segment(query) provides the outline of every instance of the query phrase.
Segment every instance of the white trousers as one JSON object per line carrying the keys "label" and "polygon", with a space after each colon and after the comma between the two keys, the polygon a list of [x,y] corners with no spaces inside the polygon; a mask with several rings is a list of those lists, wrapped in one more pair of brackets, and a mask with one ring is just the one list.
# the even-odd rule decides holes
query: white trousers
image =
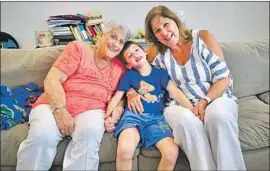
{"label": "white trousers", "polygon": [[[58,143],[63,139],[63,135],[59,131],[55,120],[49,105],[39,105],[31,111],[29,120],[30,126],[29,132],[27,137],[20,145],[17,155],[18,160],[17,163],[17,170],[49,170],[55,157]],[[98,170],[99,161],[99,157],[98,153],[100,148],[100,144],[105,130],[104,125],[104,116],[105,112],[102,110],[90,110],[80,114],[75,117],[75,130],[71,136],[72,138],[65,152],[63,166],[63,170]]]}
{"label": "white trousers", "polygon": [[177,105],[169,106],[164,109],[164,115],[167,122],[173,130],[175,141],[185,153],[190,163],[191,170],[246,170],[238,136],[238,106],[234,100],[224,97],[216,99],[206,107],[205,114],[204,123],[189,110]]}

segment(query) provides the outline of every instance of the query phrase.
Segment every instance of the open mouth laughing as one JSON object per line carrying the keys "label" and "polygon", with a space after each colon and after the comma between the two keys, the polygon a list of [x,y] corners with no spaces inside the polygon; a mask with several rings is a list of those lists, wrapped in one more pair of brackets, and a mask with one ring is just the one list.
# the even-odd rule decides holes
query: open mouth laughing
{"label": "open mouth laughing", "polygon": [[142,56],[135,56],[134,58],[136,62],[139,62],[142,58]]}

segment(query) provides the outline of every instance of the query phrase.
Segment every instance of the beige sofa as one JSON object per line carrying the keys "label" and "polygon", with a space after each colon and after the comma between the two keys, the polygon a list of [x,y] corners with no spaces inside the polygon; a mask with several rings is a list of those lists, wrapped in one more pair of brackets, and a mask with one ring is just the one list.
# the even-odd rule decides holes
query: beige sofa
{"label": "beige sofa", "polygon": [[[238,97],[237,103],[239,104],[239,137],[241,144],[247,169],[250,170],[269,170],[269,40],[258,42],[234,42],[220,43],[234,79],[234,95]],[[43,81],[48,71],[52,64],[64,48],[62,46],[37,49],[27,50],[1,50],[1,83],[11,87],[12,88],[19,85],[24,85],[30,82],[34,82],[43,88]],[[14,170],[16,166],[16,155],[19,145],[27,136],[28,125],[25,123],[16,126],[7,131],[1,131],[1,170]],[[116,140],[111,133],[105,133],[102,142],[100,152],[100,165],[99,170],[115,170],[116,149],[117,147]],[[135,152],[133,159],[133,170],[156,170],[160,157],[159,151],[155,150],[147,150],[143,148]],[[58,151],[53,163],[51,170],[61,170],[61,166],[63,161],[64,152],[69,141],[68,139],[64,139],[58,146]],[[189,170],[189,162],[181,150],[175,171],[176,170]]]}

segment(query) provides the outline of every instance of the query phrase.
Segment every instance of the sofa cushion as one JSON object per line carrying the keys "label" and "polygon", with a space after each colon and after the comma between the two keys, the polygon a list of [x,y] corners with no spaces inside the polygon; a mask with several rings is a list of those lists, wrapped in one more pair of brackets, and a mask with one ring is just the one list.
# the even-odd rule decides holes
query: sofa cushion
{"label": "sofa cushion", "polygon": [[[1,165],[8,166],[12,166],[16,165],[17,159],[17,153],[20,143],[27,137],[28,131],[28,124],[19,124],[9,130],[5,131],[1,131]],[[101,163],[107,162],[111,162],[116,160],[116,152],[117,146],[116,139],[114,138],[112,133],[105,133],[102,140],[101,147],[99,152],[100,160]],[[53,165],[58,165],[58,166],[62,165],[65,151],[70,140],[66,138],[64,138],[58,145],[57,149],[57,153],[53,162]],[[139,153],[139,150],[137,149],[134,154],[133,158],[137,157]]]}
{"label": "sofa cushion", "polygon": [[7,85],[11,88],[22,85],[25,85],[31,82],[35,82],[38,86],[43,87],[43,81],[56,58],[60,55],[64,48],[64,46],[55,46],[53,47],[48,47],[37,49],[32,49],[28,50],[22,49],[1,49],[1,84]]}
{"label": "sofa cushion", "polygon": [[250,97],[238,99],[237,102],[239,106],[239,139],[241,143],[241,146],[243,150],[251,150],[258,149],[266,147],[269,147],[269,105],[266,104],[261,101],[255,96]]}
{"label": "sofa cushion", "polygon": [[261,94],[258,96],[259,99],[268,104],[269,104],[269,90],[268,92]]}
{"label": "sofa cushion", "polygon": [[16,165],[17,159],[17,153],[20,143],[26,138],[28,130],[28,124],[19,124],[14,127],[6,131],[4,131],[4,135],[2,135],[3,130],[2,132],[1,130],[1,165],[8,166],[12,166]]}
{"label": "sofa cushion", "polygon": [[244,97],[248,96],[255,95],[269,91],[269,40],[262,42],[252,42],[248,43],[244,42],[235,42],[219,43],[223,51],[225,58],[230,69],[233,77],[234,83],[233,91],[235,96],[240,97]]}

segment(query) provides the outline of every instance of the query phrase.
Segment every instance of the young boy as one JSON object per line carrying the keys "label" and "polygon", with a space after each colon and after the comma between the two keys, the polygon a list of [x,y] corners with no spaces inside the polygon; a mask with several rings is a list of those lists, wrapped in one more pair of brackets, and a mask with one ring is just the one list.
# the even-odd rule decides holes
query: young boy
{"label": "young boy", "polygon": [[[143,101],[144,113],[140,114],[135,113],[126,108],[122,118],[115,128],[115,135],[118,139],[118,143],[116,165],[117,170],[132,170],[132,157],[136,147],[141,147],[144,143],[147,148],[157,147],[160,151],[162,156],[157,170],[173,170],[177,161],[179,146],[174,142],[172,132],[165,120],[162,114],[166,98],[165,96],[166,90],[170,93],[171,97],[175,99],[178,103],[184,107],[191,109],[193,106],[183,93],[169,79],[169,77],[166,71],[151,66],[146,58],[146,53],[143,48],[134,42],[129,41],[126,42],[120,55],[123,59],[127,67],[130,71],[126,72],[120,81],[117,91],[111,100],[107,109],[107,115],[111,114],[112,109],[114,109],[128,90],[131,87],[141,95],[143,96]],[[105,123],[110,121],[115,124],[120,116],[114,116],[114,114],[110,117],[106,118]]]}

